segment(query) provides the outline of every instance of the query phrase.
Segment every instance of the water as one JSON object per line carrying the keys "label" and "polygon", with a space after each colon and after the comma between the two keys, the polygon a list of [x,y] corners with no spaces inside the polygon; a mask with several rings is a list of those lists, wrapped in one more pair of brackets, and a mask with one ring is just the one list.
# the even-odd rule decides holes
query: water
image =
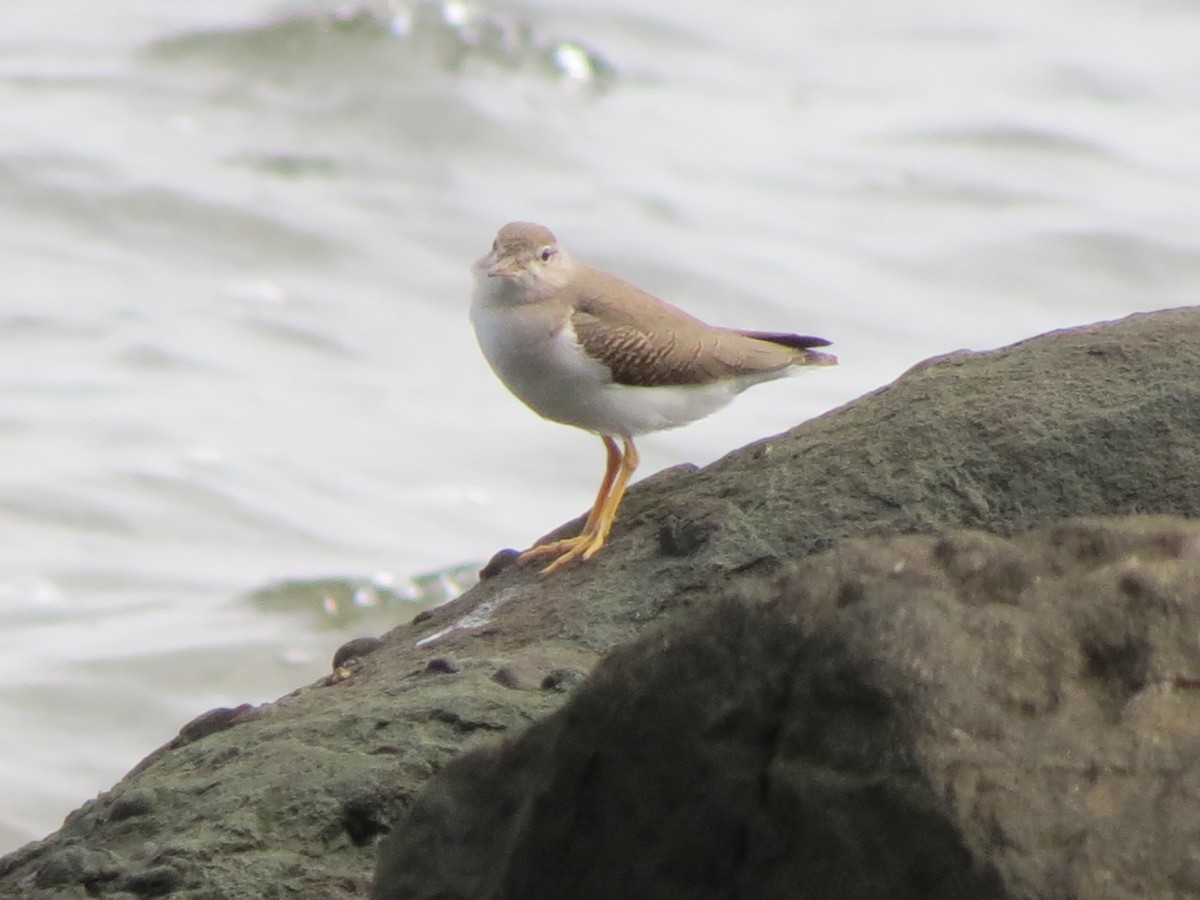
{"label": "water", "polygon": [[[467,322],[468,266],[507,219],[542,220],[575,252],[721,324],[819,334],[835,340],[842,367],[756,388],[709,421],[642,440],[645,473],[682,461],[702,463],[881,385],[921,358],[963,347],[987,349],[1058,327],[1198,301],[1200,264],[1200,8],[1193,3],[1069,0],[968,5],[937,0],[763,0],[742,4],[618,0],[402,7],[284,6],[266,2],[10,2],[0,14],[0,851],[43,834],[205,708],[269,699],[321,675],[341,641],[403,620],[425,588],[409,579],[528,542],[588,505],[603,463],[595,438],[540,421],[504,394],[480,358]],[[281,595],[268,589],[282,579],[303,583]]]}

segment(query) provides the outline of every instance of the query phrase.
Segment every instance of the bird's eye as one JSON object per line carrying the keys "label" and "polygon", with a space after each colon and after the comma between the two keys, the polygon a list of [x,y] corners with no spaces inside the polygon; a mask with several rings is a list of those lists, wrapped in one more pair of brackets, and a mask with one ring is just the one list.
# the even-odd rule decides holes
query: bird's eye
{"label": "bird's eye", "polygon": [[541,250],[540,257],[543,262],[547,262],[555,254],[555,249],[550,246],[546,246]]}

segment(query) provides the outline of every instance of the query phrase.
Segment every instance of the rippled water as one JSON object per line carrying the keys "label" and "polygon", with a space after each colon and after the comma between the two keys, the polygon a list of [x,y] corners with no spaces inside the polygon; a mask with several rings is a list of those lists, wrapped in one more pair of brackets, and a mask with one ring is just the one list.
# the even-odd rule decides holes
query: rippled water
{"label": "rippled water", "polygon": [[539,421],[504,394],[480,358],[466,320],[468,266],[509,218],[542,220],[575,252],[721,324],[816,333],[835,340],[841,368],[757,388],[711,420],[642,441],[645,472],[685,460],[700,463],[846,401],[936,352],[1001,345],[1051,328],[1197,301],[1200,272],[1200,8],[1191,3],[1076,0],[979,4],[843,0],[682,3],[596,2],[302,6],[267,3],[60,0],[8,7],[0,16],[0,812],[0,850],[42,834],[205,708],[267,699],[320,676],[341,640],[401,621],[435,585],[410,579],[531,540],[587,506],[602,466],[596,439]]}

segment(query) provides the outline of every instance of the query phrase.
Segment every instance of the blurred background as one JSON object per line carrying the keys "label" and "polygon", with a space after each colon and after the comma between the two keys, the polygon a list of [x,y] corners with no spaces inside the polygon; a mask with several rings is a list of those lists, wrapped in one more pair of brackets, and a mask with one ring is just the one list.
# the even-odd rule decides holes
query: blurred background
{"label": "blurred background", "polygon": [[468,323],[469,265],[511,218],[544,222],[571,251],[719,324],[828,336],[842,367],[758,387],[708,421],[641,440],[644,474],[684,461],[702,464],[881,386],[921,359],[960,348],[989,349],[1056,328],[1200,300],[1200,7],[1186,0],[1017,0],[993,5],[931,0],[701,0],[549,0],[302,5],[256,0],[44,0],[6,3],[0,13],[0,853],[46,833],[206,708],[267,700],[326,674],[333,650],[348,637],[381,632],[466,585],[475,566],[503,546],[522,546],[588,507],[603,467],[596,438],[540,420],[507,395],[481,359]]}

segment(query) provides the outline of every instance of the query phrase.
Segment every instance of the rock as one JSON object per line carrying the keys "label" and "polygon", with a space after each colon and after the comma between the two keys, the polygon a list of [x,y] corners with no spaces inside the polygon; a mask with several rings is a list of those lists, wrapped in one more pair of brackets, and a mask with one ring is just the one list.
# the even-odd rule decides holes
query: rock
{"label": "rock", "polygon": [[353,639],[345,643],[335,652],[331,666],[332,670],[338,670],[354,660],[360,661],[383,646],[383,642],[379,639],[372,636],[366,636]]}
{"label": "rock", "polygon": [[120,872],[110,854],[69,844],[50,853],[37,869],[34,879],[35,886],[39,888],[52,888],[78,885],[92,889],[98,884],[113,880]]}
{"label": "rock", "polygon": [[565,692],[573,689],[584,682],[587,674],[579,670],[565,669],[554,669],[545,676],[540,685],[541,689]]}
{"label": "rock", "polygon": [[139,817],[152,811],[155,803],[155,797],[152,791],[136,788],[132,788],[114,796],[108,808],[108,821],[112,822]]}
{"label": "rock", "polygon": [[130,876],[125,880],[124,887],[130,892],[140,897],[159,897],[174,893],[180,886],[183,880],[180,872],[171,866],[156,866]]}
{"label": "rock", "polygon": [[[379,838],[413,803],[429,778],[465,751],[487,755],[589,688],[514,690],[492,680],[499,659],[515,673],[542,673],[542,684],[556,685],[553,673],[586,673],[615,647],[675,619],[701,619],[718,604],[784,574],[809,555],[867,535],[945,535],[965,525],[1007,537],[1072,516],[1145,512],[1200,516],[1200,309],[1166,311],[1045,336],[991,353],[955,355],[919,366],[885,389],[696,471],[681,467],[649,477],[631,490],[607,547],[595,559],[543,579],[526,567],[508,565],[458,599],[390,632],[358,666],[294,691],[272,704],[215,711],[140,763],[115,789],[68,817],[60,832],[0,859],[0,894],[47,900],[67,894],[61,887],[32,887],[39,868],[68,846],[106,854],[106,873],[143,873],[165,865],[180,875],[173,892],[186,897],[362,897],[369,891]],[[1186,692],[1154,705],[1139,686],[1153,669],[1136,634],[1124,635],[1121,615],[1096,609],[1092,618],[1095,680],[1108,686],[1110,717],[1124,690],[1150,721],[1184,727],[1167,712]],[[925,781],[929,790],[896,797],[896,807],[936,824],[944,806],[927,771],[914,769],[914,791]],[[995,690],[1037,714],[1047,699],[1019,666]],[[988,563],[973,576],[982,590],[1021,593],[1019,581],[1005,582],[1003,562],[980,550]],[[839,601],[846,610],[861,609],[869,579],[851,573],[838,581]],[[962,856],[933,824],[929,840],[948,860],[976,859],[975,837],[961,835]],[[154,800],[141,814],[112,820],[112,804],[135,788]],[[981,809],[1003,788],[963,777],[958,794]],[[1123,597],[1153,597],[1157,582],[1129,572]],[[116,876],[87,886],[98,897],[131,890]],[[1200,866],[1173,872],[1180,893],[1200,878]],[[458,673],[435,675],[427,668],[435,658],[453,660]],[[973,555],[957,549],[952,564],[971,571]],[[1125,854],[1143,852],[1140,837]]]}
{"label": "rock", "polygon": [[464,755],[431,781],[383,847],[374,900],[570,898],[894,898],[1169,898],[1197,890],[1194,855],[1200,828],[1200,522],[1144,517],[1070,522],[1008,540],[973,531],[855,541],[744,585],[697,620],[678,622],[609,655],[564,708],[510,743]]}
{"label": "rock", "polygon": [[498,575],[516,563],[521,553],[513,548],[505,548],[496,552],[493,556],[478,573],[480,580],[487,580]]}
{"label": "rock", "polygon": [[197,741],[207,736],[229,728],[245,720],[255,712],[255,708],[249,704],[242,704],[235,708],[215,708],[204,713],[187,723],[180,729],[179,738],[181,742]]}

